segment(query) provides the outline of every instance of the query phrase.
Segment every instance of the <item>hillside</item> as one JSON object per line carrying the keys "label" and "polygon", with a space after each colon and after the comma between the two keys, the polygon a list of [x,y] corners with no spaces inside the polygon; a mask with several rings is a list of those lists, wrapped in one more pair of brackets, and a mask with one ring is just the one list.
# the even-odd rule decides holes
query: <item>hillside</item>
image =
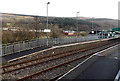
{"label": "hillside", "polygon": [[[20,23],[21,24],[24,26],[27,24],[27,26],[28,24],[30,28],[34,29],[35,25],[34,28],[31,23],[36,23],[36,20],[38,25],[40,24],[40,23],[44,25],[46,24],[46,17],[38,16],[23,15],[8,14],[4,14],[2,15],[3,17],[2,16],[3,23],[3,27],[5,27],[8,25],[5,23],[10,23],[13,25],[11,26],[18,27]],[[60,26],[58,27],[64,30],[77,30],[77,26],[78,28],[78,30],[85,31],[90,31],[91,29],[92,23],[88,21],[82,20],[78,20],[71,18],[67,18],[53,17],[49,17],[49,24],[52,24]],[[94,23],[92,24],[96,27],[100,27],[98,24]]]}
{"label": "hillside", "polygon": [[103,29],[107,30],[113,28],[117,28],[118,26],[118,20],[110,19],[103,18],[99,19],[101,18],[97,19],[98,18],[94,19],[88,19],[85,21],[93,22],[101,26],[101,29]]}
{"label": "hillside", "polygon": [[[85,31],[90,31],[92,27],[95,31],[96,30],[107,29],[107,30],[112,28],[116,28],[118,25],[118,21],[113,19],[101,18],[93,18],[93,19],[89,17],[82,17],[76,18],[70,17],[64,18],[66,17],[49,17],[49,24],[55,24],[59,26],[59,28],[63,29],[64,30],[76,30],[78,26],[78,30]],[[3,26],[4,27],[6,26],[5,23],[10,22],[14,23],[15,26],[18,26],[18,23],[20,23],[25,25],[26,23],[29,24],[30,27],[31,23],[35,23],[36,21],[35,17],[36,19],[37,17],[37,22],[38,24],[41,23],[45,25],[46,23],[46,17],[42,16],[25,15],[13,14],[4,14],[6,13],[2,14]],[[34,29],[34,27],[31,28]]]}
{"label": "hillside", "polygon": [[[3,38],[3,43],[11,43],[25,40],[29,40],[39,38],[46,38],[46,33],[42,31],[47,28],[46,21],[46,17],[42,16],[25,15],[17,14],[11,14],[3,13],[2,16],[2,26],[4,30],[3,29],[3,33],[2,40]],[[85,36],[81,34],[79,33],[78,35],[78,31],[83,31],[87,32],[84,34],[86,35],[92,30],[97,30],[108,29],[117,27],[117,20],[109,19],[95,19],[97,18],[92,19],[88,17],[77,18],[69,17],[49,17],[48,28],[52,31],[48,33],[48,38],[65,37],[69,35],[65,35],[63,31],[66,30],[77,31],[77,35],[76,33],[75,35]]]}

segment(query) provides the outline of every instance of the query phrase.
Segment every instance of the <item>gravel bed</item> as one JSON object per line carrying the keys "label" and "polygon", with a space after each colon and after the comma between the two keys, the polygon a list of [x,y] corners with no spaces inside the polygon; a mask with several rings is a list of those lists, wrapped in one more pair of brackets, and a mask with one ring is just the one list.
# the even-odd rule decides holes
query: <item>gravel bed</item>
{"label": "gravel bed", "polygon": [[[38,64],[34,66],[29,67],[15,71],[3,74],[2,77],[4,79],[19,79],[21,78],[35,73],[46,69],[56,65],[58,65],[65,62],[70,61],[72,59],[79,57],[81,55],[89,53],[95,52],[99,49],[102,48],[100,49],[107,48],[105,47],[107,46],[102,46],[102,45],[107,43],[108,42],[103,42],[101,45],[101,47],[96,49],[87,51],[85,52],[81,52],[77,54],[75,54],[61,58],[60,58],[53,60],[49,61],[39,64]],[[81,58],[79,61],[76,61],[71,63],[64,66],[58,67],[60,68],[53,69],[53,71],[49,71],[45,73],[47,74],[44,73],[39,75],[41,76],[35,76],[37,77],[32,79],[47,79],[45,80],[50,79],[57,75],[63,74],[68,71],[72,68],[78,64],[78,62],[81,62]],[[45,54],[44,53],[31,56],[30,56],[25,59],[19,60],[15,62],[13,62],[13,64],[15,63],[24,61],[30,59],[36,58],[43,57],[49,54],[49,55],[51,54],[55,55],[53,54],[59,53],[58,48],[56,51],[54,50],[50,51],[52,52],[51,53]],[[61,48],[62,51],[59,51],[62,52],[68,51],[67,49],[69,48],[70,51],[72,49],[76,49],[79,48],[79,45],[77,48],[73,47],[75,48],[72,47],[70,50],[70,48],[71,47],[65,48]],[[56,58],[56,56],[54,57],[55,56],[48,58],[42,60],[42,59],[38,61],[44,61],[49,59]],[[96,43],[90,46],[98,45],[97,44],[99,45],[100,44]],[[110,43],[107,47],[110,47],[111,45]],[[13,69],[14,67],[12,67],[8,69]],[[20,67],[21,66],[17,66],[15,67]],[[53,52],[51,51],[55,51],[56,52]],[[60,56],[63,54],[59,55]],[[30,62],[29,64],[31,64]]]}

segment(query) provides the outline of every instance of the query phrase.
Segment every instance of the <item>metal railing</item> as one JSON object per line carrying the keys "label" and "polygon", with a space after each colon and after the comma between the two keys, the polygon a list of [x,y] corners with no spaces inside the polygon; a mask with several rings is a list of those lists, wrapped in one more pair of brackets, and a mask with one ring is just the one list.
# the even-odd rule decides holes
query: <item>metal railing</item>
{"label": "metal railing", "polygon": [[[47,46],[47,42],[46,44],[47,40],[48,39],[35,39],[37,40],[25,41],[19,42],[7,45],[2,45],[2,56],[3,56],[15,53],[27,50],[33,49],[34,48]],[[48,41],[48,46],[51,46],[64,44],[73,43],[77,42],[86,41],[98,39],[98,36],[87,36],[85,37],[71,37],[57,38],[49,38]]]}

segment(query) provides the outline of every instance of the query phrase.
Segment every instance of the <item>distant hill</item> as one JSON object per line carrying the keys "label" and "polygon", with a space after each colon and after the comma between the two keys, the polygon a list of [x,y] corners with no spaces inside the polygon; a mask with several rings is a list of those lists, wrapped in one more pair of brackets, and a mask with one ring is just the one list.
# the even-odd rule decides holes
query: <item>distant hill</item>
{"label": "distant hill", "polygon": [[103,30],[101,29],[108,30],[113,28],[117,28],[119,26],[120,29],[120,25],[118,25],[118,21],[119,20],[115,19],[101,18],[97,18],[83,17],[72,17],[72,19],[83,20],[89,22],[91,22],[92,24],[92,22],[100,26],[97,27],[93,26],[93,29],[96,30]]}
{"label": "distant hill", "polygon": [[101,29],[108,29],[117,28],[118,26],[118,20],[111,19],[103,18],[98,18],[94,19],[88,19],[85,21],[93,22],[101,26]]}
{"label": "distant hill", "polygon": [[[109,29],[118,27],[118,21],[113,19],[101,18],[93,18],[93,19],[89,17],[77,17],[79,18],[73,17],[66,17],[68,18],[64,17],[49,17],[49,24],[53,24],[58,25],[60,29],[67,30],[77,30],[77,26],[78,28],[78,30],[85,31],[90,31],[91,29],[96,30],[107,29],[107,30]],[[35,23],[36,19],[35,21],[35,17],[37,18],[37,22],[39,25],[39,23],[44,24],[45,27],[46,25],[45,26],[46,22],[46,17],[42,16],[25,15],[17,14],[10,14],[4,13],[3,12],[2,17],[3,26],[7,26],[6,25],[5,23],[9,22],[14,23],[14,26],[20,26],[16,24],[25,24],[22,26],[29,24],[29,26],[32,24],[30,23]],[[30,27],[34,28],[34,26],[32,26]]]}

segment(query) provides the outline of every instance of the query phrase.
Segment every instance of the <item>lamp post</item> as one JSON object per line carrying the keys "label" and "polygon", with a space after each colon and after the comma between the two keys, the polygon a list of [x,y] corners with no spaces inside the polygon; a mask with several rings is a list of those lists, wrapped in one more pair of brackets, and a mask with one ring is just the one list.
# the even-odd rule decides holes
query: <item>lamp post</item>
{"label": "lamp post", "polygon": [[[48,6],[50,3],[49,1],[47,4],[47,30],[48,28]],[[46,32],[47,34],[47,47],[48,45],[48,32]]]}
{"label": "lamp post", "polygon": [[[92,18],[92,24],[91,31],[92,35],[95,34],[95,30],[93,24],[93,16]],[[94,38],[93,37],[93,39],[94,39]]]}
{"label": "lamp post", "polygon": [[[76,18],[78,18],[78,16],[79,12],[76,13]],[[77,21],[77,33],[78,31],[78,19]]]}
{"label": "lamp post", "polygon": [[92,19],[92,26],[91,31],[93,31],[93,16]]}
{"label": "lamp post", "polygon": [[78,34],[78,20],[77,20],[79,12],[76,13],[76,17],[77,25],[76,23],[77,28],[76,26],[77,30],[76,29],[77,32],[77,36],[76,34],[77,41],[78,43],[78,36],[77,38]]}

